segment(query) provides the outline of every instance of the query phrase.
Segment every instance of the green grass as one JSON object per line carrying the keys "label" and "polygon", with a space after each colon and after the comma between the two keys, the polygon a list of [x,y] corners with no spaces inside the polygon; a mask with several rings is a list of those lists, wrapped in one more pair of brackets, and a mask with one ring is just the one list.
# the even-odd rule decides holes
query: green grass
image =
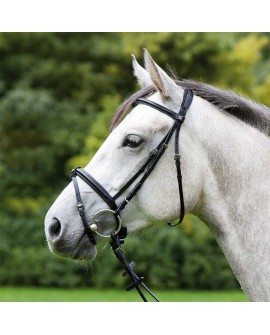
{"label": "green grass", "polygon": [[[0,301],[3,302],[137,302],[141,301],[139,295],[134,291],[126,292],[125,290],[107,289],[60,289],[48,288],[0,287]],[[239,290],[231,291],[196,291],[174,290],[154,290],[154,294],[163,302],[245,302],[247,299],[243,292]]]}

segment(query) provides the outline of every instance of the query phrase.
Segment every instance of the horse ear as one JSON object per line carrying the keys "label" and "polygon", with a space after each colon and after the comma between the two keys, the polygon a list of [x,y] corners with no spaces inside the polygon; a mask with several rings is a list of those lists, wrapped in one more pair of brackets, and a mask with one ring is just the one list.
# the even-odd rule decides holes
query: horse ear
{"label": "horse ear", "polygon": [[137,78],[139,85],[143,88],[148,86],[153,85],[153,83],[150,77],[150,75],[137,61],[134,55],[132,53],[132,63],[135,77]]}
{"label": "horse ear", "polygon": [[175,90],[179,90],[179,89],[176,83],[167,75],[165,71],[160,68],[154,61],[146,49],[144,49],[144,53],[145,67],[147,71],[150,75],[150,77],[152,81],[162,96],[162,97],[166,98],[171,97],[174,95]]}

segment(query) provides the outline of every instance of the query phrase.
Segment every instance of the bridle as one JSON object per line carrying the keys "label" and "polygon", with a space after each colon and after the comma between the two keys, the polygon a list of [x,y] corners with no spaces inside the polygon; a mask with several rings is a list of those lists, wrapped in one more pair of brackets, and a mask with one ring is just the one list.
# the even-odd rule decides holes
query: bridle
{"label": "bridle", "polygon": [[[94,235],[111,238],[110,244],[116,256],[125,269],[123,275],[129,275],[133,282],[127,289],[131,289],[135,287],[144,301],[147,301],[139,287],[140,283],[158,302],[158,300],[146,286],[143,282],[143,278],[137,276],[133,270],[135,263],[128,264],[121,247],[127,234],[127,228],[121,224],[121,213],[140,189],[145,181],[149,176],[164,153],[174,133],[175,135],[175,153],[174,158],[176,167],[180,204],[179,220],[176,224],[168,223],[170,226],[174,226],[182,222],[185,214],[185,208],[183,192],[180,156],[179,139],[180,130],[185,118],[187,112],[193,100],[193,90],[185,89],[180,109],[177,113],[163,106],[145,98],[139,98],[132,104],[133,108],[139,104],[143,104],[153,108],[171,117],[174,121],[172,126],[160,142],[156,148],[152,150],[144,163],[138,170],[114,196],[111,196],[103,186],[85,170],[79,166],[71,171],[71,177],[75,191],[78,211],[86,234],[93,245],[97,243]],[[90,225],[87,220],[83,203],[81,197],[78,182],[76,177],[80,178],[92,188],[103,200],[109,207],[96,212]],[[116,223],[116,228],[108,236],[99,231],[98,223],[98,218],[104,214],[114,216]],[[116,201],[136,180],[135,184],[125,197],[118,205]]]}

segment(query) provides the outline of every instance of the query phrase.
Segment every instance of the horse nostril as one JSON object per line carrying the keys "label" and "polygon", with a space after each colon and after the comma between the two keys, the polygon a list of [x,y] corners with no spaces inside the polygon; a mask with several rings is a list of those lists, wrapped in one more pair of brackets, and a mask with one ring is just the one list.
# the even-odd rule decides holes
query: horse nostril
{"label": "horse nostril", "polygon": [[55,218],[53,218],[51,223],[49,227],[49,233],[52,238],[56,238],[60,235],[61,229],[61,224],[59,220]]}

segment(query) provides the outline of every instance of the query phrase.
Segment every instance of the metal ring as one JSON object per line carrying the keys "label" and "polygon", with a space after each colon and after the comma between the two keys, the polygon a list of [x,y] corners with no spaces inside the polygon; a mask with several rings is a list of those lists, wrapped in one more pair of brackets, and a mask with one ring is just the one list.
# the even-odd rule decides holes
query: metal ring
{"label": "metal ring", "polygon": [[[115,212],[113,210],[109,209],[103,209],[96,212],[96,213],[93,218],[92,222],[93,222],[92,224],[94,224],[94,223],[96,216],[100,214],[101,213],[107,212],[112,213],[114,214],[118,222],[118,226],[115,232],[112,233],[116,234],[120,231],[121,227],[121,219],[120,215],[115,215]],[[108,238],[111,237],[111,233],[110,235],[104,235],[98,232],[97,230],[93,230],[94,233],[102,237]],[[91,229],[91,223],[90,225],[90,229]]]}

